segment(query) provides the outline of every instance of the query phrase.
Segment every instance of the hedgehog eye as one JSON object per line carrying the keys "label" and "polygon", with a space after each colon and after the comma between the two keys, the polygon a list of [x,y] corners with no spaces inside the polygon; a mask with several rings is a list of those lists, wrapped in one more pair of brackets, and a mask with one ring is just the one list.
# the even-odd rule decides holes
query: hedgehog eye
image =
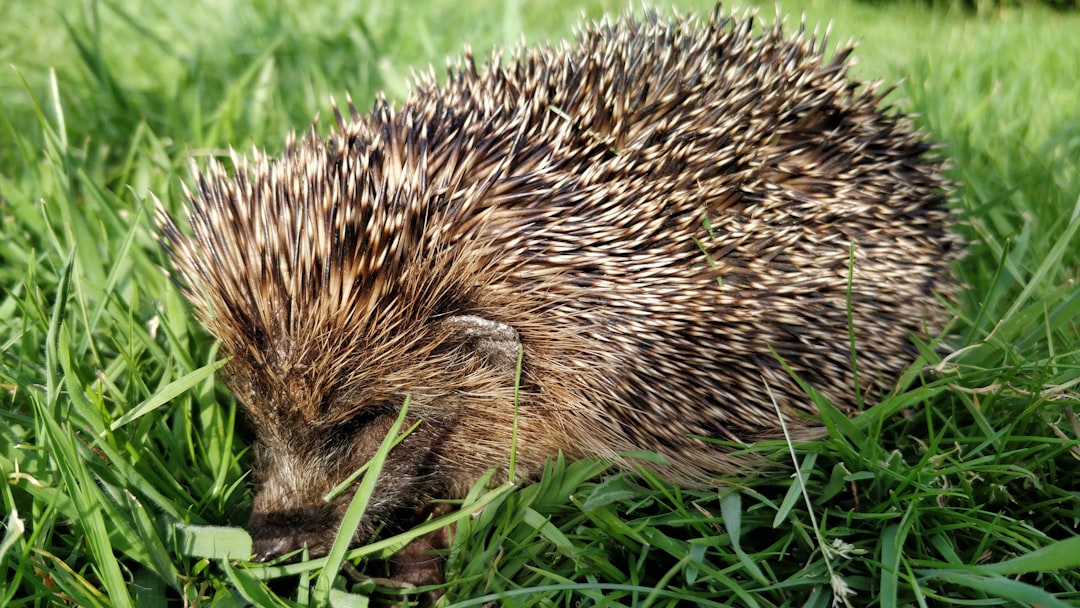
{"label": "hedgehog eye", "polygon": [[382,404],[371,404],[355,409],[349,417],[340,422],[336,423],[333,427],[334,434],[346,437],[353,437],[367,428],[371,426],[379,419],[388,415],[394,414],[396,410],[388,405]]}

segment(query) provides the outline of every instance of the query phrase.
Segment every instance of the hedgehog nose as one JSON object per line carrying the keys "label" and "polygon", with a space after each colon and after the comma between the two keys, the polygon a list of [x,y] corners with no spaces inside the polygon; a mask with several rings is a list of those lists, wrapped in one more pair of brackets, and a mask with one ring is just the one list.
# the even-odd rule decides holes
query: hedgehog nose
{"label": "hedgehog nose", "polygon": [[298,548],[295,538],[288,536],[274,536],[272,537],[259,537],[253,539],[253,561],[262,562],[268,561],[285,554],[293,551]]}

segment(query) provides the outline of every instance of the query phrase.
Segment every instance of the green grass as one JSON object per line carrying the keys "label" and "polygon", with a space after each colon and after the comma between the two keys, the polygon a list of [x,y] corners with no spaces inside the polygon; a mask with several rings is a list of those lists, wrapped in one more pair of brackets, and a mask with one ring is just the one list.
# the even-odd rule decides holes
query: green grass
{"label": "green grass", "polygon": [[[250,505],[245,438],[234,433],[235,404],[215,380],[217,353],[162,270],[164,261],[151,229],[152,192],[175,209],[189,159],[255,143],[275,150],[348,91],[365,108],[380,89],[397,99],[406,91],[409,66],[440,65],[467,42],[475,49],[566,36],[583,11],[592,17],[626,3],[512,2],[413,3],[197,2],[189,9],[170,2],[0,3],[0,300],[0,472],[0,605],[319,605],[361,605],[375,584],[328,576],[317,583],[320,562],[273,569],[244,564],[246,535],[221,527],[243,525]],[[797,448],[801,485],[786,472],[734,481],[721,490],[687,491],[645,476],[616,474],[595,463],[554,463],[542,482],[522,488],[477,489],[456,518],[458,531],[449,563],[447,604],[475,607],[502,597],[505,605],[706,606],[828,606],[837,588],[848,587],[852,606],[1070,606],[1080,602],[1080,291],[1080,16],[1031,7],[972,14],[913,4],[819,2],[782,4],[791,19],[833,20],[833,38],[861,40],[859,76],[904,82],[894,94],[950,156],[970,252],[956,270],[968,287],[959,299],[950,343],[959,350],[942,362],[931,352],[897,392],[852,423],[826,409],[829,437]],[[403,541],[393,539],[352,553],[382,557]],[[707,12],[708,1],[680,8]]]}

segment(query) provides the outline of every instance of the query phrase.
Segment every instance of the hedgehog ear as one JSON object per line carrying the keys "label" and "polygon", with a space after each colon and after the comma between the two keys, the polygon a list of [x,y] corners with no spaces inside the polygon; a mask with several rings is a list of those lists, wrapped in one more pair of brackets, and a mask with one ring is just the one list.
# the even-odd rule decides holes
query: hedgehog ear
{"label": "hedgehog ear", "polygon": [[521,342],[518,332],[509,325],[475,315],[455,315],[440,321],[448,336],[448,343],[462,346],[467,351],[471,351],[490,365],[512,370],[516,369]]}

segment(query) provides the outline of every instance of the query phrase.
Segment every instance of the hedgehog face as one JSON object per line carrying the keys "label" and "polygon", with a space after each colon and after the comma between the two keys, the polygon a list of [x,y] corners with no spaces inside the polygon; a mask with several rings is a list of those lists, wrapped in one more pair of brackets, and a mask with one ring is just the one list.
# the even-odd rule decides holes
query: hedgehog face
{"label": "hedgehog face", "polygon": [[[256,437],[255,452],[257,484],[249,531],[253,538],[255,558],[264,561],[306,547],[311,557],[327,554],[354,493],[348,489],[327,500],[333,489],[368,462],[389,431],[406,395],[411,401],[407,422],[419,424],[390,452],[354,542],[363,543],[378,533],[393,534],[426,515],[431,498],[446,496],[451,487],[469,487],[482,472],[498,463],[488,461],[477,463],[445,450],[461,444],[453,439],[456,425],[481,411],[485,393],[504,402],[503,410],[510,413],[514,370],[519,346],[517,334],[511,327],[476,316],[464,315],[438,318],[421,353],[401,355],[397,374],[372,380],[359,373],[336,379],[331,390],[304,378],[303,365],[283,373],[284,388],[268,389],[265,364],[253,365],[234,359],[229,383],[244,404]],[[495,449],[509,453],[508,438],[493,432],[484,453]],[[504,390],[477,385],[475,380],[489,376]],[[357,383],[381,385],[381,391],[357,390]],[[458,390],[436,390],[436,386],[456,386]]]}
{"label": "hedgehog face", "polygon": [[[306,547],[311,557],[320,557],[328,552],[353,494],[348,489],[327,501],[332,489],[365,464],[374,453],[395,419],[391,411],[384,414],[367,414],[360,420],[352,420],[333,425],[314,426],[286,437],[279,432],[280,427],[258,429],[255,448],[257,483],[252,513],[248,528],[252,537],[255,560],[264,561]],[[386,462],[355,542],[360,543],[370,539],[379,525],[387,525],[394,533],[397,518],[411,519],[404,513],[418,511],[433,493],[434,472],[424,465],[432,460],[434,439],[440,433],[434,426],[422,424],[393,450]]]}

